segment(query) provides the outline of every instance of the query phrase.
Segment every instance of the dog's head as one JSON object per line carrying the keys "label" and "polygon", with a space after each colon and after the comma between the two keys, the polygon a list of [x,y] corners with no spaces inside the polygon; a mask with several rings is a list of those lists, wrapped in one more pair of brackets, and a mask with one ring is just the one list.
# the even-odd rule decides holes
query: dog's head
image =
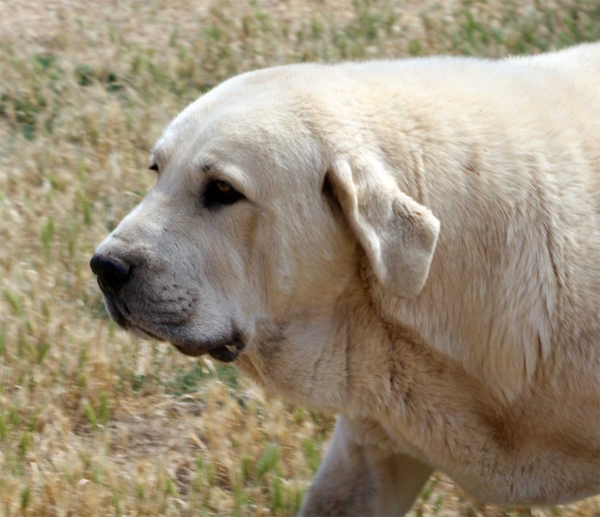
{"label": "dog's head", "polygon": [[157,175],[157,185],[100,245],[91,261],[112,318],[124,328],[172,342],[180,351],[192,355],[207,353],[222,361],[233,361],[266,340],[301,360],[303,352],[329,346],[333,337],[327,325],[339,300],[357,280],[359,261],[365,259],[375,279],[401,298],[415,296],[425,284],[439,229],[439,221],[426,209],[399,189],[364,123],[356,123],[352,109],[330,92],[329,79],[317,81],[315,76],[328,70],[303,66],[254,72],[228,81],[189,106],[168,127],[154,148],[151,164]]}

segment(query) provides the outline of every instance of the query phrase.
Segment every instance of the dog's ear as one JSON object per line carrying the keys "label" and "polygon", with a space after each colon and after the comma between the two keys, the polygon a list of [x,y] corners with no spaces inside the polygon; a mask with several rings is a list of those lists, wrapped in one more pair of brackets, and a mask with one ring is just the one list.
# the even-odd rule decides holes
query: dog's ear
{"label": "dog's ear", "polygon": [[408,298],[416,296],[425,285],[440,229],[440,222],[429,210],[401,191],[383,163],[374,157],[362,156],[354,159],[335,159],[330,167],[325,181],[330,183],[330,190],[337,200],[350,227],[365,251],[375,275],[381,284],[399,297]]}

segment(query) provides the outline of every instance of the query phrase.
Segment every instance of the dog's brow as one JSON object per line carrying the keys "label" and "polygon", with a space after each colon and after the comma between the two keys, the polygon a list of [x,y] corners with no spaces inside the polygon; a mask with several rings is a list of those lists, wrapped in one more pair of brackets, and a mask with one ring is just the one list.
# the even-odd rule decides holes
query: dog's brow
{"label": "dog's brow", "polygon": [[166,154],[162,149],[158,147],[154,147],[151,152],[154,158],[157,162],[163,162],[163,164],[166,160]]}
{"label": "dog's brow", "polygon": [[211,160],[205,159],[201,159],[203,160],[200,160],[196,163],[194,168],[204,173],[206,173],[216,168],[215,163]]}

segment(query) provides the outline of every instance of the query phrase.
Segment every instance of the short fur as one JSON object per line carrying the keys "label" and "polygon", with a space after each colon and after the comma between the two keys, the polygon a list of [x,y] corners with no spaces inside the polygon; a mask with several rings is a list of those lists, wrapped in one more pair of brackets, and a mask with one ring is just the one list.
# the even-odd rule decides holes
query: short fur
{"label": "short fur", "polygon": [[[96,251],[134,264],[133,279],[116,295],[106,295],[108,309],[122,326],[169,340],[186,353],[197,355],[236,335],[237,365],[260,383],[296,403],[340,414],[330,449],[306,499],[302,515],[400,514],[407,512],[433,468],[442,470],[478,499],[501,504],[558,504],[600,492],[600,44],[587,44],[550,54],[497,61],[446,57],[327,65],[305,64],[261,70],[232,78],[188,107],[170,124],[154,150],[160,173],[157,185]],[[209,213],[200,204],[200,193],[210,177],[229,182],[248,199]]]}

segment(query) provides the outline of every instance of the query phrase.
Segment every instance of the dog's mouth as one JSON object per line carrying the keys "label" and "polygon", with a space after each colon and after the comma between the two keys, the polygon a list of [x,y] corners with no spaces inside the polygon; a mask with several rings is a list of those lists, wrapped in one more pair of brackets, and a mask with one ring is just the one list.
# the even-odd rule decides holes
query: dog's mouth
{"label": "dog's mouth", "polygon": [[208,354],[213,358],[221,362],[230,363],[236,360],[242,353],[245,346],[241,340],[236,338],[234,333],[234,335],[220,342],[205,344],[204,343],[203,348],[198,348],[194,345],[184,344],[171,341],[172,344],[183,354],[191,356],[199,356],[204,354]]}
{"label": "dog's mouth", "polygon": [[122,328],[142,337],[169,342],[174,345],[177,350],[188,356],[197,357],[207,354],[216,360],[227,363],[235,361],[242,353],[245,347],[245,340],[240,331],[234,329],[228,336],[217,339],[202,340],[186,339],[181,331],[181,324],[172,328],[162,324],[160,329],[150,329],[146,326],[138,322],[125,302],[116,300],[111,296],[105,294],[104,298],[107,309],[112,319]]}

